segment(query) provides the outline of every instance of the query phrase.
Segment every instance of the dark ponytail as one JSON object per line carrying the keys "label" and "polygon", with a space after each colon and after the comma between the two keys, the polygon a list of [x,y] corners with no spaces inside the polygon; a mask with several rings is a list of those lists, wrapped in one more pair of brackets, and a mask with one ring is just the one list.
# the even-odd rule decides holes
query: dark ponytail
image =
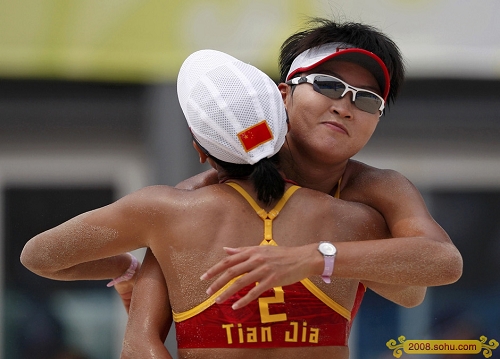
{"label": "dark ponytail", "polygon": [[251,175],[250,178],[257,192],[258,199],[268,205],[274,201],[279,199],[283,196],[285,189],[285,182],[277,167],[276,162],[277,162],[274,157],[270,159],[264,158],[254,165],[254,170]]}
{"label": "dark ponytail", "polygon": [[253,165],[243,164],[235,164],[222,161],[212,157],[216,163],[225,169],[227,179],[241,179],[248,178],[252,183],[257,193],[258,200],[268,205],[282,197],[285,191],[285,182],[278,169],[279,158],[279,154],[276,154],[270,158],[265,158]]}

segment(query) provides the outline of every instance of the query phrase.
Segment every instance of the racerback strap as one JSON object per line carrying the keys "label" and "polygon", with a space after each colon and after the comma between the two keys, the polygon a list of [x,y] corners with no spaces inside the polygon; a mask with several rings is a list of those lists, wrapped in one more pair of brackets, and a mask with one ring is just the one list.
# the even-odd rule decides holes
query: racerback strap
{"label": "racerback strap", "polygon": [[272,236],[272,220],[277,216],[288,200],[292,196],[294,192],[301,187],[294,185],[288,188],[281,199],[278,202],[274,208],[268,212],[258,206],[256,202],[241,186],[236,183],[232,182],[226,182],[226,184],[230,186],[239,192],[243,196],[256,212],[259,217],[264,221],[264,239],[269,242],[273,239]]}

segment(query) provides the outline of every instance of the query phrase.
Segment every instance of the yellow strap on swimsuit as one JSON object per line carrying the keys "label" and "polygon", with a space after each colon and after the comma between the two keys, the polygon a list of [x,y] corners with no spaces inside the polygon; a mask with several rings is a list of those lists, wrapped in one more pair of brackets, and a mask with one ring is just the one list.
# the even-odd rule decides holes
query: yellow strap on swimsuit
{"label": "yellow strap on swimsuit", "polygon": [[[253,198],[238,184],[231,182],[226,182],[226,184],[237,190],[248,202],[262,219],[265,223],[264,234],[265,238],[260,245],[277,245],[272,238],[272,221],[279,213],[293,193],[301,187],[297,186],[293,186],[288,189],[272,210],[268,214],[264,209],[260,208]],[[216,298],[241,276],[241,275],[230,281],[222,288],[196,307],[181,313],[172,312],[174,321],[176,322],[180,322],[190,318],[200,313],[215,303]]]}
{"label": "yellow strap on swimsuit", "polygon": [[[242,187],[235,183],[231,182],[225,183],[235,189],[246,199],[256,212],[265,222],[265,237],[260,245],[272,245],[277,246],[277,244],[272,237],[272,220],[278,215],[280,211],[294,192],[300,188],[299,186],[293,186],[288,189],[274,208],[268,213],[263,209],[259,207],[255,201]],[[351,312],[333,300],[329,297],[308,279],[306,278],[300,282],[313,294],[331,308],[350,321],[351,319]],[[335,198],[339,198],[340,194],[340,187],[342,178],[340,178],[338,182],[338,187],[336,191]]]}
{"label": "yellow strap on swimsuit", "polygon": [[[229,181],[225,183],[238,191],[247,201],[265,223],[264,234],[264,239],[259,245],[267,245],[278,246],[272,237],[272,221],[279,213],[288,200],[300,187],[295,185],[289,188],[278,202],[276,206],[268,213],[263,209],[259,207],[255,201],[242,187],[235,183]],[[227,282],[224,287],[220,289],[206,300],[195,307],[189,310],[179,313],[172,311],[174,322],[180,322],[186,320],[202,312],[215,303],[215,299],[241,276],[241,275]],[[332,309],[348,320],[351,321],[351,312],[330,298],[307,278],[300,281],[311,293]],[[338,183],[338,187],[334,198],[339,198],[340,192],[341,177]]]}
{"label": "yellow strap on swimsuit", "polygon": [[342,176],[341,176],[338,182],[337,187],[336,194],[335,192],[334,198],[340,199],[340,191],[342,179]]}
{"label": "yellow strap on swimsuit", "polygon": [[259,217],[264,221],[264,239],[269,242],[273,240],[272,233],[272,220],[277,216],[288,200],[292,196],[294,192],[300,188],[299,186],[292,186],[289,188],[271,211],[267,212],[263,209],[259,207],[255,200],[239,185],[233,182],[227,182],[226,184],[230,186],[239,192],[248,202],[256,212]]}

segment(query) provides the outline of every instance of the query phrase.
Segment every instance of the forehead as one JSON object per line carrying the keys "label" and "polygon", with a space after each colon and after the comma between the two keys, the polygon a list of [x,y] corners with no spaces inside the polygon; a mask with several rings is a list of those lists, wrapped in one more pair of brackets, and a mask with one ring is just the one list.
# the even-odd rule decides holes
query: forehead
{"label": "forehead", "polygon": [[351,85],[357,87],[369,89],[380,94],[381,90],[375,77],[371,72],[362,66],[356,63],[343,60],[332,59],[310,70],[309,73],[321,73],[335,76],[345,81]]}

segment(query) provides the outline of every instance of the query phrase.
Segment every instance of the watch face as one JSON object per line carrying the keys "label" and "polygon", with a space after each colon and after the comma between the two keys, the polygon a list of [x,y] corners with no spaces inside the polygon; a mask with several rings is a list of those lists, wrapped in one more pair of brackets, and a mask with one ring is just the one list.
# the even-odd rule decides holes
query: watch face
{"label": "watch face", "polygon": [[322,254],[326,255],[327,256],[332,256],[336,254],[336,247],[330,243],[326,242],[322,242],[324,243],[320,243],[319,248],[318,248]]}

